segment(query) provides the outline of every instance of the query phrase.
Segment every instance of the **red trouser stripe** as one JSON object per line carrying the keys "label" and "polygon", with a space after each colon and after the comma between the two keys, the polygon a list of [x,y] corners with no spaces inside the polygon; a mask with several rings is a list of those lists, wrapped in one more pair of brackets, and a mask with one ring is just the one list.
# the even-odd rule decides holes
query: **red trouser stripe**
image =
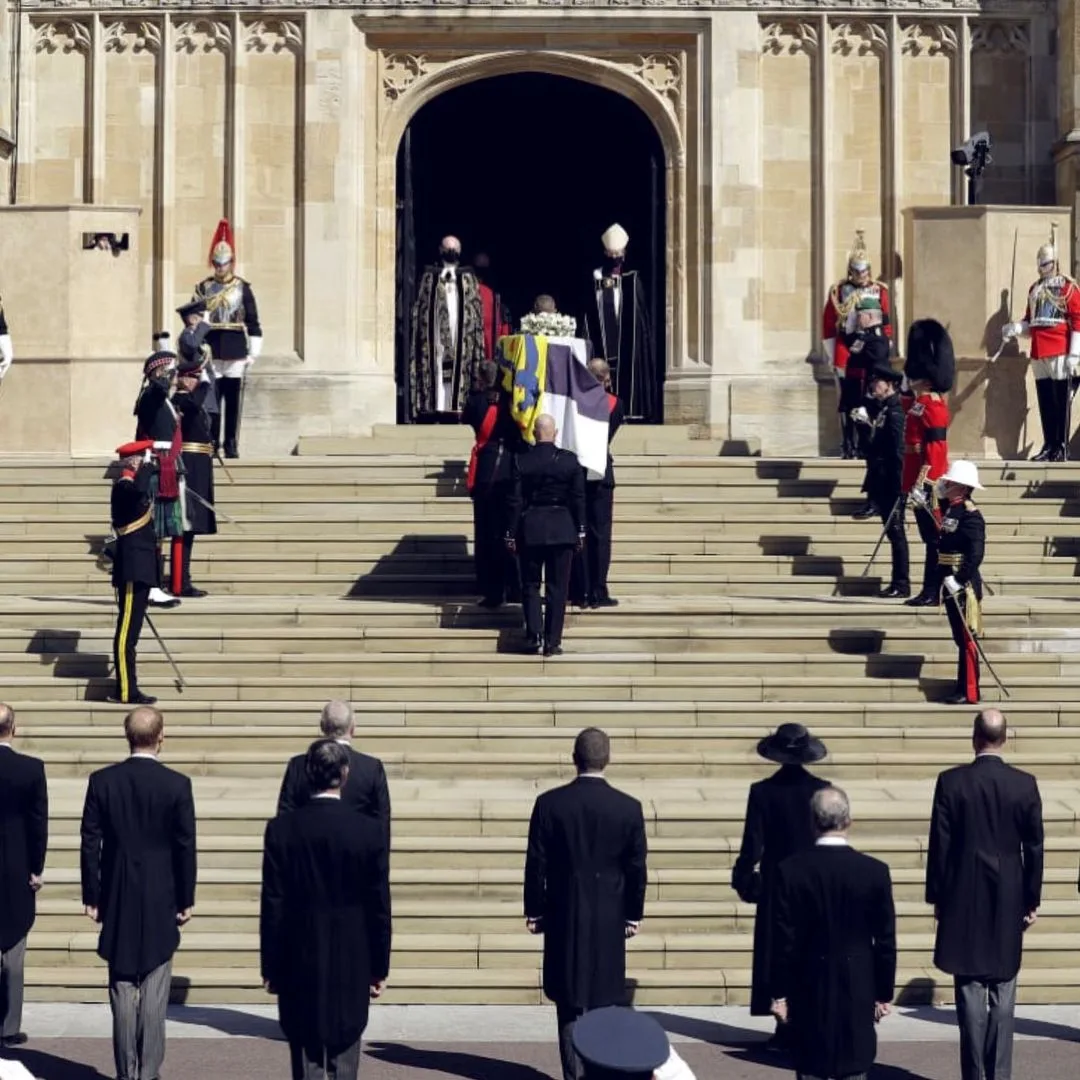
{"label": "red trouser stripe", "polygon": [[183,572],[184,546],[182,537],[173,537],[171,541],[170,560],[170,590],[173,595],[179,595],[183,589]]}
{"label": "red trouser stripe", "polygon": [[971,637],[966,635],[963,646],[964,658],[965,682],[964,691],[967,697],[968,702],[973,704],[979,702],[979,663],[978,654],[974,642]]}

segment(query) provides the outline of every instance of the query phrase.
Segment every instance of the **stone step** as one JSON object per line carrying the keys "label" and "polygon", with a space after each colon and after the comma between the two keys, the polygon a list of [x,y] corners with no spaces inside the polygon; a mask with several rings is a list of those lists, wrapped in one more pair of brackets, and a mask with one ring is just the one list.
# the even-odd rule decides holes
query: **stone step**
{"label": "stone step", "polygon": [[[511,968],[470,972],[466,980],[456,968],[409,968],[393,973],[380,1003],[391,1005],[428,1004],[545,1005],[538,970]],[[638,1007],[674,1005],[745,1006],[749,1003],[751,974],[748,966],[737,969],[663,970],[630,968],[634,1002]],[[173,976],[171,1000],[178,1004],[270,1004],[273,1000],[265,992],[255,970],[215,967],[190,970],[178,959]],[[27,1001],[104,1003],[107,999],[104,967],[48,968],[27,966]],[[1017,1000],[1022,1005],[1069,1003],[1080,997],[1080,975],[1074,967],[1036,967],[1033,960],[1024,966],[1024,977],[1018,985]],[[946,1004],[952,1001],[952,981],[931,966],[900,967],[897,972],[897,990],[904,1004]]]}

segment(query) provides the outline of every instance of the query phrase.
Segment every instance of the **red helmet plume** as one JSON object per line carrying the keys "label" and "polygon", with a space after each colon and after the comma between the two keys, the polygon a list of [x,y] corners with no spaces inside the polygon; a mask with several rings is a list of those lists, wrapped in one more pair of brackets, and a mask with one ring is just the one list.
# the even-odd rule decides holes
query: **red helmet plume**
{"label": "red helmet plume", "polygon": [[210,247],[209,261],[212,266],[217,262],[235,261],[235,243],[232,228],[228,220],[223,218],[219,222]]}

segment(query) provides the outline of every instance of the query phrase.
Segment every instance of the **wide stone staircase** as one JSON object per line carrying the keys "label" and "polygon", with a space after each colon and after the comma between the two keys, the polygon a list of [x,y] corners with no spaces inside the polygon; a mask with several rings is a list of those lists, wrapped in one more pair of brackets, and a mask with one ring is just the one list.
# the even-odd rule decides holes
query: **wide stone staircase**
{"label": "wide stone staircase", "polygon": [[[956,657],[943,613],[875,599],[889,552],[861,577],[880,525],[852,521],[862,473],[856,463],[719,457],[719,443],[693,439],[686,428],[631,428],[619,433],[613,590],[620,607],[572,614],[562,658],[517,656],[519,609],[489,613],[475,606],[470,568],[471,514],[463,483],[470,438],[458,428],[388,428],[363,441],[306,440],[289,460],[232,462],[218,474],[218,505],[235,520],[196,546],[195,580],[212,595],[152,616],[187,678],[183,693],[148,630],[139,651],[143,687],[161,698],[168,722],[164,761],[193,776],[199,822],[198,906],[174,965],[174,995],[189,1002],[265,1001],[257,970],[261,832],[274,807],[285,760],[314,738],[319,708],[330,697],[350,698],[358,709],[358,745],[386,762],[394,807],[392,872],[395,934],[389,1002],[540,1002],[539,941],[524,931],[520,886],[528,817],[536,792],[571,777],[570,748],[576,730],[595,723],[613,734],[612,780],[643,800],[650,843],[647,917],[628,960],[639,1004],[742,1004],[749,998],[753,912],[729,888],[749,783],[769,771],[753,752],[758,738],[785,720],[802,721],[826,740],[830,753],[818,770],[848,789],[856,818],[853,841],[893,869],[900,933],[899,983],[908,1001],[949,995],[948,979],[932,967],[933,914],[922,902],[928,811],[936,772],[969,758],[971,710],[937,703],[951,689]],[[108,704],[114,607],[106,573],[95,561],[107,524],[107,460],[0,459],[0,698],[16,706],[21,748],[46,758],[53,837],[26,969],[30,993],[37,1000],[102,1000],[105,976],[93,927],[80,912],[77,832],[87,773],[123,755],[122,708]],[[982,504],[989,524],[985,644],[1009,690],[1010,760],[1039,776],[1048,836],[1046,882],[1039,922],[1028,934],[1020,994],[1027,1002],[1080,1001],[1080,576],[1079,465],[984,464]],[[986,699],[1000,697],[984,672]]]}

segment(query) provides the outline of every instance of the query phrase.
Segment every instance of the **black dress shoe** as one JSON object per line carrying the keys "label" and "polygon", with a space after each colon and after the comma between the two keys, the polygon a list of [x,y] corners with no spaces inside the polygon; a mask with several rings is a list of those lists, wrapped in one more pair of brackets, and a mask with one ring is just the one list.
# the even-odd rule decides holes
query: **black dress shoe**
{"label": "black dress shoe", "polygon": [[522,652],[529,655],[534,655],[540,653],[542,646],[542,639],[538,636],[529,636],[526,640],[522,648]]}
{"label": "black dress shoe", "polygon": [[2,1040],[2,1044],[5,1048],[18,1046],[26,1044],[29,1040],[28,1035],[24,1032],[19,1032],[10,1036],[4,1036]]}
{"label": "black dress shoe", "polygon": [[1049,459],[1050,463],[1060,463],[1066,461],[1065,451],[1064,448],[1059,446],[1054,449]]}
{"label": "black dress shoe", "polygon": [[107,700],[111,703],[133,706],[148,706],[156,704],[157,700],[155,697],[143,694],[141,691],[137,691],[126,699],[122,698],[118,695],[110,696]]}
{"label": "black dress shoe", "polygon": [[616,607],[619,605],[619,601],[609,595],[605,595],[597,598],[594,603],[593,606],[597,608],[605,608]]}
{"label": "black dress shoe", "polygon": [[183,589],[179,595],[184,598],[202,598],[208,595],[206,591],[190,585]]}
{"label": "black dress shoe", "polygon": [[229,459],[239,459],[238,445],[234,442],[225,442],[225,457]]}
{"label": "black dress shoe", "polygon": [[1031,460],[1035,462],[1043,462],[1048,461],[1052,458],[1053,450],[1049,445],[1044,445],[1038,454],[1035,455]]}
{"label": "black dress shoe", "polygon": [[969,701],[966,694],[962,693],[957,693],[943,700],[943,704],[952,706],[967,705],[974,705],[979,703],[978,699],[974,702]]}
{"label": "black dress shoe", "polygon": [[880,598],[888,599],[905,598],[910,597],[910,586],[906,585],[896,585],[894,583],[880,593]]}
{"label": "black dress shoe", "polygon": [[938,604],[938,597],[931,593],[920,592],[917,596],[911,598],[905,601],[906,606],[917,607],[930,606]]}
{"label": "black dress shoe", "polygon": [[867,520],[877,515],[876,507],[870,502],[851,515],[854,520]]}
{"label": "black dress shoe", "polygon": [[488,609],[496,609],[500,607],[503,602],[500,598],[492,597],[485,597],[479,601],[479,606]]}
{"label": "black dress shoe", "polygon": [[543,654],[545,657],[558,656],[563,654],[563,649],[561,645],[556,644],[554,645],[548,645],[544,647]]}

